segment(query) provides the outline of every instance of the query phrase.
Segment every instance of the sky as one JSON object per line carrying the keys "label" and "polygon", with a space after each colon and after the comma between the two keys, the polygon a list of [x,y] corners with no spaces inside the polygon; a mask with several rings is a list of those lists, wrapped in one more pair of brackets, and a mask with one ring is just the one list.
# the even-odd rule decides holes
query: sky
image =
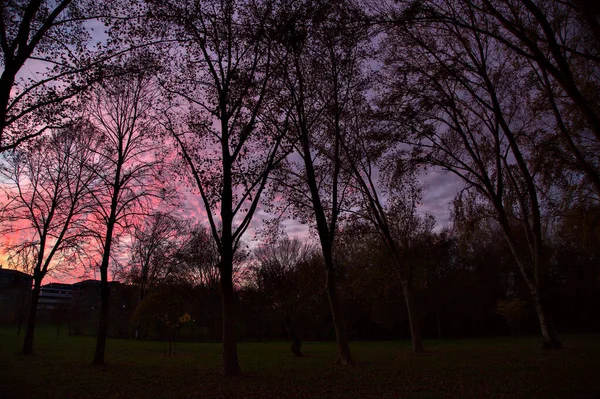
{"label": "sky", "polygon": [[[421,172],[419,180],[423,188],[422,202],[417,209],[418,213],[431,215],[435,217],[437,224],[436,229],[440,230],[444,227],[449,226],[450,220],[450,203],[456,194],[463,186],[459,178],[449,173],[434,169],[430,169],[426,172]],[[206,212],[199,195],[193,192],[184,185],[179,185],[183,201],[176,213],[184,219],[193,219],[208,226]],[[45,279],[44,283],[57,282],[73,283],[85,278],[99,278],[93,270],[85,270],[80,267],[68,273],[51,273]],[[244,242],[250,250],[260,245],[260,239],[256,237],[257,230],[261,228],[264,219],[270,217],[260,206],[254,216],[253,220],[244,237]],[[283,221],[288,238],[299,238],[304,241],[310,240],[309,227],[294,220],[288,220]],[[0,251],[0,263],[7,267],[6,256]],[[3,236],[4,243],[8,243],[16,238],[14,235]]]}
{"label": "sky", "polygon": [[424,187],[423,198],[422,203],[419,208],[421,212],[429,214],[435,217],[437,224],[437,228],[449,226],[450,220],[451,203],[455,196],[465,185],[459,177],[451,173],[438,170],[431,170],[428,174],[422,174],[419,180]]}
{"label": "sky", "polygon": [[[431,170],[426,173],[422,173],[419,179],[423,186],[423,195],[422,202],[418,208],[420,213],[433,215],[437,222],[437,228],[440,229],[448,225],[450,212],[449,207],[450,202],[462,186],[461,181],[456,176],[436,170]],[[185,218],[192,218],[206,224],[206,213],[199,196],[184,188],[182,194],[184,200],[179,215]],[[250,226],[244,237],[244,241],[252,248],[256,247],[259,243],[255,236],[257,230],[261,227],[263,219],[268,216],[262,209],[258,209]],[[309,240],[309,227],[293,220],[285,220],[286,233],[291,238],[298,238],[304,240]],[[86,273],[79,269],[69,274],[53,275],[47,276],[45,283],[57,281],[66,282],[74,282],[83,277],[95,277],[92,272]],[[33,61],[28,63],[21,73],[21,77],[29,77],[37,75],[44,70],[44,66]],[[93,24],[89,26],[94,28],[94,41],[106,41],[101,24]],[[0,264],[7,268],[6,256],[0,247]],[[15,239],[15,236],[5,236],[1,238],[6,244]]]}

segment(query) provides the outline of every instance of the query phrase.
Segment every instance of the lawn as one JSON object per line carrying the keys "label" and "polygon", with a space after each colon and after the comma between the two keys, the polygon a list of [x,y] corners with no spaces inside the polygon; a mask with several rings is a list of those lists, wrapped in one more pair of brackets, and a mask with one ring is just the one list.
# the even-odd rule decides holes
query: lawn
{"label": "lawn", "polygon": [[25,356],[18,354],[23,337],[17,337],[14,329],[2,328],[0,332],[0,398],[246,398],[535,398],[600,398],[600,335],[570,335],[562,337],[566,348],[559,351],[542,351],[538,349],[538,338],[426,341],[427,354],[413,355],[408,342],[352,342],[352,349],[357,365],[353,367],[335,366],[335,345],[331,343],[307,343],[303,344],[304,358],[293,358],[285,342],[240,343],[239,354],[243,375],[238,378],[226,378],[220,375],[220,345],[207,343],[178,343],[175,355],[164,357],[164,344],[159,342],[126,340],[108,340],[107,365],[102,367],[90,365],[95,342],[92,338],[61,336],[57,339],[52,329],[41,330],[36,334],[35,355]]}

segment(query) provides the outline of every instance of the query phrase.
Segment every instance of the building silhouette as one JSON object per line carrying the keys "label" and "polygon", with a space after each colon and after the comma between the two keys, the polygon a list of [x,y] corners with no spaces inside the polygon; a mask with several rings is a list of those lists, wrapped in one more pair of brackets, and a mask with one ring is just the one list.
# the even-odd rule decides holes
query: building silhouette
{"label": "building silhouette", "polygon": [[18,323],[19,327],[25,320],[27,312],[27,308],[30,302],[33,279],[31,275],[15,270],[9,269],[5,269],[0,266],[0,324],[13,324]]}

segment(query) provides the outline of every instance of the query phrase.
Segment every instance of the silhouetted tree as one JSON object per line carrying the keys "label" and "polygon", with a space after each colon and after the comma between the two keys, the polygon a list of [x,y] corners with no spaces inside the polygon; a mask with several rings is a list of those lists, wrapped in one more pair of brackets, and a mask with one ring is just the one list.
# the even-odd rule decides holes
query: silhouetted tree
{"label": "silhouetted tree", "polygon": [[[138,288],[138,300],[142,302],[150,290],[162,282],[179,278],[183,273],[183,264],[179,256],[179,252],[186,243],[188,227],[185,222],[179,219],[173,214],[161,212],[155,212],[138,221],[132,221],[136,226],[131,234],[131,243],[128,247],[130,256],[122,274],[125,279]],[[140,326],[137,325],[135,335],[138,339],[140,332]]]}
{"label": "silhouetted tree", "polygon": [[[280,91],[275,86],[273,44],[270,33],[275,5],[273,1],[257,2],[241,0],[228,0],[218,3],[207,1],[190,1],[148,2],[153,19],[148,22],[151,35],[158,34],[175,41],[176,56],[168,66],[169,74],[164,77],[164,87],[176,101],[189,107],[185,124],[169,125],[184,161],[187,165],[206,211],[212,237],[218,250],[223,319],[223,374],[234,376],[240,373],[237,351],[233,278],[234,257],[240,246],[240,240],[250,225],[272,169],[288,151],[282,145],[286,129],[284,110],[269,101]],[[267,121],[266,113],[284,122],[276,125]]]}
{"label": "silhouetted tree", "polygon": [[254,257],[257,263],[253,268],[254,279],[259,289],[267,295],[273,305],[282,310],[286,331],[291,344],[290,349],[295,356],[302,356],[300,338],[296,327],[298,306],[301,302],[302,293],[298,274],[303,263],[307,262],[312,248],[297,239],[284,239],[273,244],[260,246],[254,252]]}
{"label": "silhouetted tree", "polygon": [[362,197],[355,215],[369,222],[387,249],[401,283],[407,310],[414,353],[424,352],[419,325],[419,317],[414,297],[419,258],[418,249],[421,240],[431,234],[434,222],[427,217],[422,218],[416,214],[416,207],[420,198],[420,191],[415,181],[416,170],[409,159],[403,159],[406,155],[399,143],[393,140],[388,140],[370,111],[363,98],[355,103],[351,133],[343,146],[347,161],[346,165],[352,176],[353,185]]}
{"label": "silhouetted tree", "polygon": [[95,221],[93,227],[101,259],[99,265],[101,280],[101,306],[96,348],[93,363],[104,364],[106,334],[109,310],[109,294],[108,274],[114,240],[131,227],[134,220],[148,213],[154,199],[162,199],[170,193],[164,182],[160,184],[155,180],[160,171],[161,153],[164,146],[160,146],[156,139],[158,125],[155,119],[154,108],[158,100],[156,89],[152,81],[143,71],[103,83],[94,94],[87,108],[90,121],[102,138],[102,145],[95,153],[101,165],[94,170],[99,182],[99,186],[94,195],[95,209]]}
{"label": "silhouetted tree", "polygon": [[49,271],[56,270],[67,271],[75,265],[85,253],[88,236],[86,226],[88,214],[91,210],[89,196],[95,182],[95,176],[92,172],[95,150],[98,144],[96,135],[91,127],[82,123],[71,128],[55,132],[50,136],[38,139],[25,148],[5,153],[1,173],[4,180],[2,188],[6,195],[2,208],[3,235],[16,234],[16,242],[8,245],[9,262],[33,275],[34,282],[23,349],[24,354],[32,354],[38,302],[42,281]]}
{"label": "silhouetted tree", "polygon": [[292,214],[315,227],[323,254],[326,278],[326,290],[334,323],[338,348],[338,364],[353,364],[338,291],[334,247],[339,218],[344,209],[349,208],[350,176],[342,165],[344,161],[343,143],[348,129],[349,115],[352,111],[350,104],[363,82],[360,74],[364,61],[366,32],[359,27],[352,28],[352,23],[360,14],[360,10],[353,2],[337,1],[328,3],[311,2],[290,4],[280,18],[283,22],[279,38],[286,50],[285,93],[293,107],[292,119],[294,132],[298,140],[294,155],[288,158],[285,170],[279,180],[279,189],[284,190]]}
{"label": "silhouetted tree", "polygon": [[502,47],[516,59],[520,59],[520,79],[528,88],[528,95],[536,98],[534,106],[539,118],[547,118],[555,121],[552,132],[543,132],[548,144],[553,140],[560,148],[556,153],[566,150],[569,159],[561,168],[576,165],[579,171],[587,177],[587,183],[600,195],[600,164],[598,143],[600,139],[600,110],[596,93],[600,84],[597,70],[600,60],[598,10],[587,1],[530,0],[473,1],[469,0],[437,1],[432,0],[423,2],[402,2],[403,7],[387,13],[392,18],[386,19],[401,25],[415,21],[434,21],[482,36]]}
{"label": "silhouetted tree", "polygon": [[40,0],[4,0],[0,6],[0,48],[2,52],[0,63],[2,70],[0,77],[0,152],[14,148],[24,141],[39,135],[49,128],[59,126],[73,119],[70,110],[76,103],[75,98],[102,75],[100,68],[102,62],[110,58],[111,54],[99,45],[93,46],[89,21],[110,17],[108,5],[103,2],[83,0],[62,0],[58,1]]}
{"label": "silhouetted tree", "polygon": [[188,280],[196,285],[213,289],[218,288],[219,282],[219,270],[218,268],[220,256],[219,252],[210,232],[203,225],[196,225],[191,228],[186,237],[186,241],[176,254],[176,256],[182,264],[182,270]]}
{"label": "silhouetted tree", "polygon": [[148,292],[153,287],[172,276],[174,277],[182,273],[177,266],[179,262],[178,255],[185,244],[188,229],[184,222],[170,213],[156,212],[147,216],[140,221],[134,221],[137,225],[131,234],[130,257],[126,271],[126,279],[139,288],[139,300],[142,301]]}
{"label": "silhouetted tree", "polygon": [[[415,155],[431,165],[439,166],[457,175],[491,207],[491,213],[501,226],[506,240],[528,286],[539,318],[544,348],[560,347],[555,328],[550,317],[543,284],[546,266],[542,225],[542,210],[536,164],[531,164],[530,150],[536,142],[536,132],[543,128],[530,106],[523,106],[523,96],[528,88],[518,77],[524,72],[518,59],[493,39],[475,30],[460,27],[450,21],[436,24],[418,23],[414,25],[398,26],[391,38],[394,44],[388,47],[390,60],[393,64],[395,83],[387,97],[389,117],[400,107],[416,121],[406,141],[415,146]],[[480,20],[473,7],[466,6],[460,10],[473,25],[477,23],[484,29],[490,29],[493,23],[486,19]],[[521,231],[527,239],[527,246],[519,244]],[[425,124],[418,126],[419,121]]]}
{"label": "silhouetted tree", "polygon": [[191,321],[191,317],[189,313],[190,301],[192,294],[191,286],[182,282],[170,282],[164,281],[155,287],[138,305],[132,317],[132,321],[137,324],[153,322],[158,328],[166,341],[168,346],[164,354],[170,356],[173,352],[173,344],[176,340],[178,332],[182,325]]}

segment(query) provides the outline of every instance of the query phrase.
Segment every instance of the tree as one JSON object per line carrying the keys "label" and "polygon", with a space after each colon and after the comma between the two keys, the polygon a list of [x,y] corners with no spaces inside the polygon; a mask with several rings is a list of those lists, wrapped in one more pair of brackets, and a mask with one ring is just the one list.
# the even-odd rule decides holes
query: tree
{"label": "tree", "polygon": [[[167,126],[171,131],[205,207],[212,237],[219,251],[219,266],[223,319],[223,374],[234,376],[240,373],[236,342],[233,273],[234,257],[240,246],[240,241],[250,224],[266,186],[269,173],[288,151],[282,144],[287,129],[285,110],[270,100],[279,92],[274,75],[273,41],[270,36],[274,17],[273,12],[274,2],[270,1],[260,3],[242,0],[229,0],[218,3],[207,1],[189,1],[149,2],[149,7],[155,19],[148,21],[151,35],[158,33],[177,42],[174,62],[169,65],[170,73],[164,77],[164,88],[189,109],[186,126],[171,124]],[[280,124],[270,123],[273,118]]]}
{"label": "tree", "polygon": [[513,337],[516,337],[519,325],[525,317],[527,312],[526,307],[526,302],[518,298],[513,298],[509,300],[502,300],[498,301],[497,308],[497,313],[501,315],[509,326]]}
{"label": "tree", "polygon": [[210,288],[218,287],[219,283],[219,272],[218,267],[220,255],[210,232],[203,225],[196,225],[191,228],[186,237],[186,241],[176,254],[176,256],[183,265],[183,269],[187,279],[195,284]]}
{"label": "tree", "polygon": [[126,271],[127,280],[139,287],[139,300],[142,301],[150,290],[156,285],[172,276],[176,276],[180,273],[177,266],[179,253],[185,244],[186,234],[186,227],[183,221],[168,213],[156,212],[145,217],[137,227],[133,230],[131,238],[129,264]]}
{"label": "tree", "polygon": [[384,132],[378,131],[382,128],[363,98],[354,104],[354,122],[346,140],[342,145],[347,161],[346,166],[352,176],[353,185],[362,198],[354,214],[367,221],[374,229],[388,251],[402,286],[410,327],[413,351],[419,353],[424,351],[419,324],[419,317],[414,297],[415,293],[416,275],[418,273],[419,251],[425,237],[429,237],[435,221],[428,217],[421,218],[415,211],[420,199],[420,191],[414,180],[417,171],[411,161],[403,159],[405,152],[394,139],[388,140]]}
{"label": "tree", "polygon": [[168,349],[164,353],[170,356],[173,352],[173,344],[182,325],[191,321],[191,317],[187,310],[189,306],[191,293],[191,287],[185,284],[172,282],[163,282],[154,288],[152,292],[138,304],[132,319],[134,323],[138,324],[153,321],[163,328],[162,334],[165,338],[168,344]]}
{"label": "tree", "polygon": [[[549,313],[543,282],[545,273],[544,241],[540,184],[537,166],[528,156],[533,153],[538,131],[544,129],[527,100],[528,86],[524,84],[522,62],[494,40],[474,29],[464,28],[451,22],[419,23],[397,26],[396,32],[390,36],[389,55],[394,70],[390,76],[395,82],[384,106],[389,117],[400,109],[412,118],[406,142],[415,146],[415,155],[427,163],[441,167],[459,176],[475,196],[474,203],[498,221],[515,260],[527,284],[539,318],[544,348],[559,348],[560,343]],[[473,6],[465,5],[454,10],[467,18],[474,27],[476,23],[484,30],[491,30],[494,23],[478,14]],[[521,245],[519,237],[526,237],[526,245]]]}
{"label": "tree", "polygon": [[72,100],[100,76],[99,65],[110,56],[99,46],[94,50],[90,44],[91,30],[85,23],[91,19],[110,16],[103,9],[103,3],[84,0],[62,0],[58,1],[40,0],[21,1],[17,0],[5,0],[0,6],[0,46],[2,53],[0,64],[2,71],[0,78],[0,152],[15,148],[21,143],[39,135],[49,128],[61,125],[70,120],[69,110],[76,102]]}
{"label": "tree", "polygon": [[360,72],[364,61],[364,42],[367,33],[351,24],[361,15],[359,9],[353,2],[338,1],[329,3],[292,3],[280,18],[283,22],[279,36],[288,53],[284,79],[286,94],[293,107],[292,120],[294,133],[298,139],[293,157],[288,158],[285,171],[279,179],[281,189],[285,191],[293,215],[311,223],[315,227],[323,253],[326,277],[326,288],[335,329],[338,348],[338,362],[342,364],[353,364],[338,292],[334,248],[339,217],[348,205],[350,176],[342,166],[344,154],[342,147],[348,125],[351,101],[360,91],[362,81]]}
{"label": "tree", "polygon": [[165,198],[170,192],[164,183],[160,184],[155,179],[161,171],[159,153],[162,148],[156,139],[157,127],[154,110],[158,99],[155,85],[145,72],[141,72],[105,82],[98,88],[90,102],[87,110],[89,119],[102,139],[102,146],[96,150],[96,156],[99,160],[99,165],[94,171],[99,181],[97,189],[94,193],[94,212],[93,229],[101,258],[98,268],[101,276],[101,299],[100,320],[93,364],[104,364],[106,334],[109,310],[109,293],[108,274],[114,241],[131,227],[137,218],[145,215],[152,206],[152,201]]}
{"label": "tree", "polygon": [[282,311],[286,330],[291,344],[290,349],[295,356],[302,356],[300,339],[295,325],[298,311],[297,306],[300,302],[302,295],[299,278],[300,269],[303,263],[307,262],[312,250],[310,246],[304,244],[297,239],[283,239],[274,244],[260,246],[254,252],[254,257],[257,263],[253,269],[254,279],[259,289],[266,294],[272,304]]}
{"label": "tree", "polygon": [[38,139],[25,149],[14,150],[4,155],[4,161],[0,172],[5,180],[1,186],[6,195],[6,200],[2,205],[3,223],[7,223],[2,230],[3,235],[10,234],[16,236],[16,243],[8,245],[9,260],[11,264],[32,274],[34,282],[25,337],[22,352],[27,355],[32,353],[38,303],[42,281],[47,274],[54,270],[67,270],[75,266],[85,254],[89,234],[85,228],[90,210],[89,197],[90,191],[95,183],[95,176],[89,171],[93,164],[97,138],[90,126],[82,123],[72,128],[54,132],[51,136]]}
{"label": "tree", "polygon": [[[129,247],[130,258],[124,272],[125,278],[139,289],[138,301],[142,302],[152,289],[163,282],[169,281],[182,275],[183,267],[179,253],[186,243],[187,233],[187,226],[183,221],[168,213],[157,212],[149,215],[142,219],[140,223],[132,222],[136,225],[131,235],[131,243]],[[136,328],[135,338],[139,338],[140,328],[139,324]]]}
{"label": "tree", "polygon": [[414,353],[425,352],[421,336],[420,323],[419,304],[416,298],[419,287],[423,285],[423,281],[427,271],[429,259],[433,248],[433,229],[435,225],[435,219],[429,215],[418,215],[416,198],[391,198],[387,206],[385,222],[386,228],[382,228],[383,224],[377,227],[382,238],[389,252],[397,274],[401,284],[407,311]]}
{"label": "tree", "polygon": [[[551,137],[560,143],[561,151],[566,150],[572,159],[563,160],[562,168],[577,165],[577,171],[587,177],[585,184],[594,187],[597,197],[600,193],[600,170],[598,157],[600,134],[600,111],[596,94],[600,83],[597,69],[600,58],[598,43],[598,12],[587,1],[529,0],[475,1],[458,0],[446,2],[431,1],[423,2],[408,2],[404,13],[395,15],[396,21],[402,24],[409,20],[426,20],[437,21],[484,36],[502,46],[513,57],[520,59],[521,73],[530,72],[524,79],[529,86],[535,81],[537,102],[535,107],[540,119],[555,120]],[[485,24],[478,23],[485,20]]]}

